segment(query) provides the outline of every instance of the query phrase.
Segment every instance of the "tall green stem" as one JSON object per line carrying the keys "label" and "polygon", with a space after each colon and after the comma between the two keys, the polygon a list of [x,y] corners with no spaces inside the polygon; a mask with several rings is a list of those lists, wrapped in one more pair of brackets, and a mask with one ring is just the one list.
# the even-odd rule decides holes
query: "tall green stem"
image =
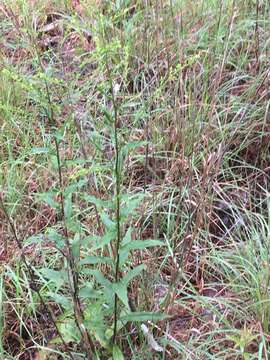
{"label": "tall green stem", "polygon": [[[114,136],[115,156],[115,166],[114,166],[116,186],[115,190],[116,202],[116,210],[115,214],[117,234],[116,238],[115,255],[115,269],[114,280],[116,284],[119,280],[119,273],[120,275],[119,266],[120,263],[119,250],[121,242],[121,229],[120,206],[121,184],[120,161],[119,155],[120,151],[118,132],[119,127],[118,110],[117,104],[114,91],[110,68],[109,67],[108,61],[106,61],[106,66],[109,77],[110,90],[112,99],[113,115]],[[112,342],[115,344],[117,332],[118,302],[117,293],[114,296],[114,317],[113,334],[113,338]]]}

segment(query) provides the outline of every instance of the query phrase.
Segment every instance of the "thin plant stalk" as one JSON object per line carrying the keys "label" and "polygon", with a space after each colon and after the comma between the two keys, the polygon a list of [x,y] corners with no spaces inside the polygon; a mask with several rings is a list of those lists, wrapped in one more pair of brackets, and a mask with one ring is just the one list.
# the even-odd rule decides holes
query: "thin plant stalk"
{"label": "thin plant stalk", "polygon": [[[69,286],[72,298],[74,309],[74,316],[76,325],[80,333],[83,340],[83,346],[88,358],[88,359],[92,359],[95,352],[95,346],[93,341],[89,333],[83,324],[84,316],[82,308],[78,294],[78,274],[75,263],[70,244],[68,230],[66,222],[64,206],[64,190],[63,181],[61,160],[58,140],[55,134],[53,132],[53,139],[55,147],[56,152],[58,175],[59,186],[60,190],[60,199],[61,215],[63,226],[64,235],[66,248],[67,248],[67,255],[66,257],[68,265],[68,276]],[[56,122],[55,120],[52,101],[48,83],[46,79],[44,79],[44,83],[46,92],[47,103],[48,107],[47,115],[51,126],[55,126]],[[41,70],[45,73],[39,53],[36,44],[34,44],[39,63]]]}
{"label": "thin plant stalk", "polygon": [[[116,185],[115,189],[116,203],[116,210],[115,214],[117,234],[116,238],[115,255],[115,267],[114,280],[116,284],[119,281],[120,273],[120,261],[119,250],[121,242],[122,237],[121,230],[120,207],[121,184],[120,161],[120,156],[119,158],[120,150],[118,131],[119,127],[118,110],[117,104],[114,91],[111,73],[108,61],[106,61],[106,67],[109,78],[110,89],[112,102],[113,112],[114,141],[115,151],[115,163],[114,168]],[[118,298],[116,293],[114,296],[114,311],[113,330],[113,334],[112,343],[115,344],[116,340],[117,331],[118,313]]]}

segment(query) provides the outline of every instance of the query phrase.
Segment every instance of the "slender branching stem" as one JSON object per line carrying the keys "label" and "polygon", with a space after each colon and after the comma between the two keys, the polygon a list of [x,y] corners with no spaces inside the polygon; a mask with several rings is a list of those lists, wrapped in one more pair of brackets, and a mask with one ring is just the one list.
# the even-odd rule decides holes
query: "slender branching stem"
{"label": "slender branching stem", "polygon": [[[120,263],[119,249],[121,244],[121,223],[120,206],[121,184],[120,156],[119,133],[119,127],[118,108],[115,96],[112,79],[111,72],[108,61],[106,61],[106,67],[109,78],[111,96],[113,112],[114,141],[115,151],[115,163],[114,168],[116,185],[115,186],[115,194],[116,208],[115,212],[116,224],[116,229],[117,235],[116,235],[115,258],[115,269],[114,280],[116,284],[119,281],[120,271],[119,267]],[[118,310],[118,299],[116,293],[114,296],[114,314],[113,335],[112,342],[115,343],[116,339],[117,332]]]}
{"label": "slender branching stem", "polygon": [[[72,297],[75,321],[77,327],[83,340],[83,346],[88,358],[88,359],[92,359],[95,352],[95,346],[93,341],[89,333],[83,324],[84,316],[82,308],[78,294],[79,287],[78,282],[78,273],[71,247],[69,237],[68,228],[66,222],[65,212],[64,205],[64,186],[63,181],[61,159],[58,139],[54,131],[53,135],[53,139],[55,147],[57,162],[58,175],[60,198],[61,220],[62,220],[65,243],[67,251],[67,256],[66,256],[68,267],[67,271],[68,275],[69,289]],[[45,77],[44,82],[48,107],[47,112],[49,122],[52,127],[55,127],[56,123],[54,113],[53,104],[48,83]],[[35,43],[36,52],[38,59],[39,64],[41,69],[45,73],[39,52],[37,47]]]}

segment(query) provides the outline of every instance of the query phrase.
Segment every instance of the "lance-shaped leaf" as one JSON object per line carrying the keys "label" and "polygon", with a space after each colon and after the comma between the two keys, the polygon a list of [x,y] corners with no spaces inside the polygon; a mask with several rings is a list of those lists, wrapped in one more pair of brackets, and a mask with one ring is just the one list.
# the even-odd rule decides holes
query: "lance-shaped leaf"
{"label": "lance-shaped leaf", "polygon": [[131,250],[141,250],[149,247],[160,246],[164,246],[164,243],[158,240],[139,240],[129,241],[129,239],[127,238],[123,246],[122,245],[119,251],[120,261],[120,266],[122,266],[125,262],[128,257]]}
{"label": "lance-shaped leaf", "polygon": [[120,320],[127,321],[139,322],[150,321],[157,321],[166,319],[168,317],[166,314],[149,312],[132,312],[128,314],[120,317]]}
{"label": "lance-shaped leaf", "polygon": [[124,357],[122,352],[118,346],[117,345],[113,345],[113,360],[124,360]]}
{"label": "lance-shaped leaf", "polygon": [[112,265],[113,263],[112,259],[108,257],[96,256],[87,256],[78,262],[80,263],[78,264],[82,265],[86,265],[101,264],[108,264]]}
{"label": "lance-shaped leaf", "polygon": [[142,264],[136,267],[131,270],[130,269],[126,275],[125,275],[121,281],[121,282],[127,286],[131,280],[135,277],[140,274],[140,272],[146,268],[144,264]]}
{"label": "lance-shaped leaf", "polygon": [[114,292],[118,297],[124,304],[128,309],[129,307],[127,291],[127,287],[126,284],[122,282],[120,282],[112,284],[112,288]]}

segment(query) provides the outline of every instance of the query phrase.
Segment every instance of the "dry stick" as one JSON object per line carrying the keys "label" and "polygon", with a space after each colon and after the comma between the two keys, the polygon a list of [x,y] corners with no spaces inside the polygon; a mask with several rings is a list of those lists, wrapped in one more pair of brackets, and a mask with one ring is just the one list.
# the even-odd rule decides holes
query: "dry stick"
{"label": "dry stick", "polygon": [[32,266],[32,265],[28,263],[26,258],[22,244],[22,240],[20,240],[18,236],[16,231],[15,226],[7,211],[2,199],[0,195],[0,207],[2,210],[9,224],[15,241],[21,253],[21,257],[29,275],[31,283],[30,284],[30,288],[37,294],[40,301],[43,307],[47,312],[50,318],[50,319],[54,326],[61,341],[65,348],[65,350],[70,356],[72,360],[76,360],[75,359],[61,333],[59,329],[58,328],[57,321],[49,305],[46,304],[38,288],[36,287],[35,282],[35,271]]}

